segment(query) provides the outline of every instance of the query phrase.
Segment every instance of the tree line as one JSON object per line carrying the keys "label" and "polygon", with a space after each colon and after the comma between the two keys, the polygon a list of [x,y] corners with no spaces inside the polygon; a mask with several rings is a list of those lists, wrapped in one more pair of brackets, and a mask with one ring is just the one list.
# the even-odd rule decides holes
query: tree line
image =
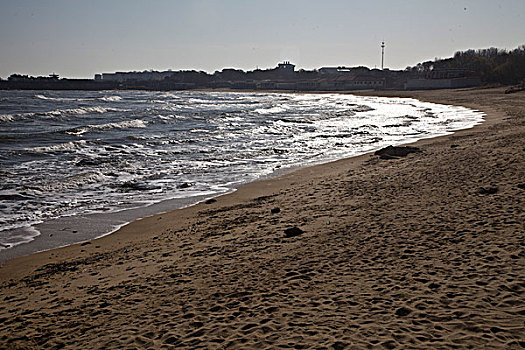
{"label": "tree line", "polygon": [[525,45],[521,45],[515,49],[511,50],[498,49],[493,47],[486,49],[459,51],[455,53],[453,57],[444,59],[437,59],[420,63],[413,67],[407,67],[407,71],[414,73],[424,73],[439,69],[464,69],[472,71],[481,77],[482,82],[489,84],[495,83],[506,84],[517,84],[525,79]]}

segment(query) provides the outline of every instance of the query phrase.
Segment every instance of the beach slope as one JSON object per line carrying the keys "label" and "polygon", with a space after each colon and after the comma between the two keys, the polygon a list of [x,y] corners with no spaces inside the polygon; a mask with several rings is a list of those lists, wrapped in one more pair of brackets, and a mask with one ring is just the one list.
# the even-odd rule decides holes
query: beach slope
{"label": "beach slope", "polygon": [[275,178],[246,185],[233,193],[199,205],[133,222],[116,233],[97,240],[12,260],[0,268],[0,348],[72,348],[305,349],[430,348],[517,349],[525,347],[525,94],[504,95],[504,89],[471,89],[420,92],[382,92],[384,96],[412,97],[431,102],[460,105],[486,112],[486,122],[474,128],[412,144],[420,150],[405,156],[379,156],[371,154],[302,169]]}

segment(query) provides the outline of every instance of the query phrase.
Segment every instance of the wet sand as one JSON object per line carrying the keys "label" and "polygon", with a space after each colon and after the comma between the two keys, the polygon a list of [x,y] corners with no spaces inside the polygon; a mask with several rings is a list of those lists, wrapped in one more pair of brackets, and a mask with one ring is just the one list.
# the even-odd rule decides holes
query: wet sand
{"label": "wet sand", "polygon": [[306,168],[276,178],[246,185],[236,192],[199,205],[137,221],[112,234],[98,240],[11,260],[0,268],[0,348],[68,348],[307,349],[430,348],[517,349],[525,347],[525,94],[503,95],[504,89],[468,89],[418,92],[371,92],[385,96],[412,97],[431,102],[461,105],[486,112],[486,122],[474,128],[412,144],[422,151],[387,160],[371,154]]}

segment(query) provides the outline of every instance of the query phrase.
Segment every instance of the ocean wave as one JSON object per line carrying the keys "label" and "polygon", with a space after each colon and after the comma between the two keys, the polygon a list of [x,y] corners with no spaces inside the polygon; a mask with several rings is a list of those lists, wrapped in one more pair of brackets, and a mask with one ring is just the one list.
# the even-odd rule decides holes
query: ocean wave
{"label": "ocean wave", "polygon": [[84,185],[91,184],[101,183],[106,179],[105,175],[98,171],[89,171],[83,173],[72,175],[60,182],[60,186],[70,187],[73,186],[73,188]]}
{"label": "ocean wave", "polygon": [[0,115],[0,122],[9,122],[17,120],[35,117],[42,117],[61,118],[70,115],[81,115],[90,114],[94,113],[101,114],[108,112],[113,112],[124,111],[123,109],[113,108],[107,108],[99,106],[94,106],[92,107],[83,107],[67,109],[60,109],[44,112],[21,113],[19,114],[8,114]]}
{"label": "ocean wave", "polygon": [[122,100],[122,97],[118,96],[105,96],[98,98],[98,100],[110,102],[118,101]]}
{"label": "ocean wave", "polygon": [[[46,96],[41,94],[37,94],[32,96],[36,99],[55,101],[69,102],[73,101],[82,102],[92,102],[97,100],[108,101],[112,101],[120,100],[122,99],[118,96],[113,96],[118,98],[116,99],[112,99],[112,96],[105,96],[101,98],[85,97],[87,98],[67,97],[56,97]],[[110,99],[105,99],[105,98],[109,98]]]}
{"label": "ocean wave", "polygon": [[57,152],[72,151],[80,149],[84,147],[88,142],[84,140],[79,140],[77,141],[73,141],[65,143],[57,144],[49,146],[45,146],[26,148],[23,150],[30,152],[44,153],[47,152]]}
{"label": "ocean wave", "polygon": [[[39,187],[46,192],[61,192],[73,190],[74,191],[78,191],[79,189],[89,187],[89,185],[98,185],[104,183],[108,177],[99,171],[94,170],[90,170],[64,177],[58,176],[52,179],[45,179],[43,182],[39,183]],[[70,198],[70,202],[73,206],[77,202],[77,198]]]}
{"label": "ocean wave", "polygon": [[53,97],[47,96],[40,94],[35,94],[37,95],[33,95],[33,98],[37,99],[55,101],[89,101],[93,99],[86,98],[82,98],[62,97]]}
{"label": "ocean wave", "polygon": [[145,128],[149,122],[139,119],[134,119],[136,120],[122,121],[123,122],[110,123],[94,125],[89,125],[82,127],[71,129],[65,132],[65,133],[78,136],[88,132],[99,131],[103,130],[116,129],[141,128]]}
{"label": "ocean wave", "polygon": [[176,99],[180,99],[181,97],[171,93],[165,93],[161,94],[157,97],[165,98]]}
{"label": "ocean wave", "polygon": [[35,94],[37,95],[32,96],[37,99],[49,100],[53,99],[53,98],[45,96],[40,94]]}
{"label": "ocean wave", "polygon": [[121,111],[120,109],[114,108],[107,108],[99,106],[95,106],[91,107],[83,107],[68,109],[60,109],[48,112],[42,113],[41,115],[49,116],[70,115],[82,115],[92,113],[98,113],[100,114],[108,112],[117,111]]}
{"label": "ocean wave", "polygon": [[285,108],[278,106],[274,106],[269,108],[265,108],[255,109],[254,111],[255,113],[264,114],[272,114],[284,112],[286,111],[286,108]]}
{"label": "ocean wave", "polygon": [[0,122],[8,122],[13,121],[16,117],[18,115],[14,114],[2,114],[4,115],[0,115]]}

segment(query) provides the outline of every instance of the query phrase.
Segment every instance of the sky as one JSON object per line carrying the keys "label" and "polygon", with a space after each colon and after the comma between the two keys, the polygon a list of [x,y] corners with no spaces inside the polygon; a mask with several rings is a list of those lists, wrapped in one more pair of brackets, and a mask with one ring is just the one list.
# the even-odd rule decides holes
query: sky
{"label": "sky", "polygon": [[247,70],[272,68],[286,59],[296,64],[296,69],[315,69],[328,66],[367,66],[371,68],[381,66],[381,41],[385,42],[385,68],[403,69],[423,61],[449,57],[459,50],[494,47],[509,49],[525,44],[525,0],[369,0],[365,1],[343,0],[303,1],[289,0],[148,0],[0,0],[0,77],[5,78],[14,73],[34,75],[45,75],[55,72],[62,77],[79,78],[93,78],[95,73],[122,71],[165,70],[202,70],[210,73],[225,68],[235,68]]}

